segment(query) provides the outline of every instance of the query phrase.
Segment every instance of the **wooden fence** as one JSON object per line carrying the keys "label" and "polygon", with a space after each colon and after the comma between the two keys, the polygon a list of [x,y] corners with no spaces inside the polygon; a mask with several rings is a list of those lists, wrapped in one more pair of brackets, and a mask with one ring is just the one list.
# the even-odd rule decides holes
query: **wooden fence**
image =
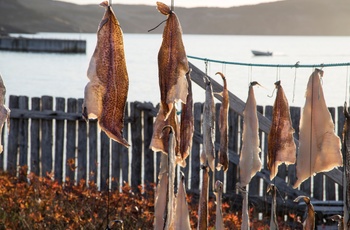
{"label": "wooden fence", "polygon": [[[27,165],[30,171],[43,176],[52,173],[56,181],[72,180],[79,181],[83,179],[97,182],[102,190],[109,188],[106,181],[111,181],[111,189],[118,188],[125,181],[135,188],[141,184],[156,183],[159,168],[160,154],[154,152],[149,149],[153,128],[153,122],[158,109],[150,103],[132,102],[127,104],[124,135],[132,146],[128,149],[109,139],[103,132],[99,132],[96,121],[85,122],[81,117],[82,99],[73,99],[55,98],[48,96],[29,98],[25,96],[9,96],[9,106],[11,110],[10,131],[4,135],[4,153],[0,155],[0,170],[6,170],[11,173],[15,173],[19,166]],[[326,176],[319,174],[303,183],[299,190],[294,190],[287,184],[293,184],[296,179],[295,165],[287,166],[283,165],[279,167],[278,177],[273,181],[280,189],[282,197],[294,199],[297,195],[307,194],[318,200],[342,200],[342,187]],[[240,115],[230,108],[229,115],[229,139],[230,159],[229,170],[225,173],[220,172],[215,174],[216,178],[224,182],[226,194],[236,194],[235,185],[238,179],[238,154],[241,143],[242,120]],[[194,103],[195,131],[191,154],[187,161],[187,168],[177,168],[185,172],[187,188],[195,192],[199,190],[200,182],[200,164],[199,158],[202,140],[201,127],[203,103]],[[261,157],[264,169],[253,178],[249,187],[249,195],[266,201],[266,187],[269,182],[266,166],[267,162],[267,135],[260,131],[261,149]],[[336,125],[336,129],[340,138],[344,122],[344,118],[342,113],[343,107],[329,108]],[[290,107],[291,115],[296,138],[298,138],[301,109],[297,107]],[[258,111],[268,118],[272,118],[272,106],[258,106]],[[216,151],[218,148],[220,135],[218,127],[216,127]],[[218,115],[220,105],[216,103],[216,110]]]}

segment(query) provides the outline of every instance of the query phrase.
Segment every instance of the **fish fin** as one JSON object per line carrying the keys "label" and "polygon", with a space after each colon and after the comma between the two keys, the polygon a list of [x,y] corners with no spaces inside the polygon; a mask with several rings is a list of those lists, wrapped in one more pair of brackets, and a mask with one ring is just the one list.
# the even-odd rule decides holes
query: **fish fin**
{"label": "fish fin", "polygon": [[218,95],[222,97],[223,97],[223,91],[221,92],[215,92],[212,94],[217,95]]}
{"label": "fish fin", "polygon": [[109,19],[107,18],[106,18],[102,20],[99,25],[98,30],[98,31],[107,23]]}

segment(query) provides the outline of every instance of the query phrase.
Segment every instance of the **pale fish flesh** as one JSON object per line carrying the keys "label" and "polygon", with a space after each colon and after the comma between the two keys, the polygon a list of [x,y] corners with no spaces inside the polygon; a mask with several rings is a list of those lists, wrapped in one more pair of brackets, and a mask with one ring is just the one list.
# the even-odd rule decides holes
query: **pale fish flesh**
{"label": "pale fish flesh", "polygon": [[[2,130],[5,122],[7,121],[8,130],[9,130],[10,122],[10,110],[5,104],[6,87],[5,86],[2,78],[0,74],[0,135],[2,132]],[[1,142],[2,137],[1,139],[0,137],[0,153],[4,152],[3,151],[3,146]]]}
{"label": "pale fish flesh", "polygon": [[187,205],[186,195],[185,178],[182,172],[181,173],[181,178],[179,182],[178,191],[176,198],[175,218],[175,230],[190,230],[191,228],[189,216],[188,203]]}
{"label": "pale fish flesh", "polygon": [[239,186],[244,187],[249,183],[251,179],[257,172],[261,170],[262,164],[259,155],[260,151],[259,144],[260,143],[258,129],[258,125],[257,108],[255,99],[253,86],[257,84],[256,82],[252,82],[249,88],[249,93],[243,114],[243,118],[244,122],[243,125],[242,144],[239,167],[240,169],[240,179]]}
{"label": "pale fish flesh", "polygon": [[293,201],[295,202],[299,202],[300,199],[303,199],[307,206],[307,216],[303,223],[303,229],[306,230],[311,230],[315,229],[315,213],[314,208],[309,197],[305,196],[299,196]]}
{"label": "pale fish flesh", "polygon": [[229,162],[228,155],[228,122],[229,100],[229,96],[227,86],[227,82],[225,77],[222,73],[218,72],[215,74],[219,74],[222,77],[223,81],[223,92],[221,93],[222,99],[222,101],[220,109],[219,119],[220,139],[220,149],[218,153],[218,161],[217,170],[219,170],[223,169],[223,171],[227,171],[228,169]]}
{"label": "pale fish flesh", "polygon": [[296,188],[305,180],[315,173],[329,171],[338,166],[342,166],[341,142],[339,137],[334,133],[334,125],[330,113],[327,108],[320,79],[323,75],[323,71],[316,69],[312,74],[309,79],[306,92],[306,100],[300,121],[299,153],[297,157],[296,172],[297,170],[297,180],[293,187]]}
{"label": "pale fish flesh", "polygon": [[223,220],[222,207],[222,200],[223,188],[223,184],[221,181],[217,180],[215,184],[214,193],[216,197],[216,218],[215,229],[218,230],[223,230],[225,229]]}
{"label": "pale fish flesh", "polygon": [[201,154],[200,160],[202,165],[206,165],[208,163],[209,166],[213,173],[214,171],[215,173],[215,150],[214,146],[215,134],[215,114],[214,99],[211,82],[208,78],[204,78],[206,79],[206,83],[205,100],[203,112],[203,122],[202,126],[203,134],[203,150]]}
{"label": "pale fish flesh", "polygon": [[277,94],[273,108],[273,114],[272,123],[268,137],[268,162],[267,166],[270,171],[270,181],[277,175],[278,170],[278,166],[284,163],[287,165],[291,164],[295,164],[296,158],[296,147],[293,136],[294,130],[292,124],[288,102],[283,89],[279,81],[275,83],[277,90]]}
{"label": "pale fish flesh", "polygon": [[127,147],[130,146],[123,137],[124,115],[128,91],[129,82],[124,53],[123,34],[118,21],[111,7],[106,0],[100,4],[107,9],[106,10],[98,29],[97,36],[97,44],[88,68],[87,75],[90,81],[85,88],[85,94],[83,106],[83,116],[88,122],[88,119],[98,119],[98,123],[102,130],[112,139]]}
{"label": "pale fish flesh", "polygon": [[207,230],[208,228],[208,203],[209,183],[209,170],[208,166],[201,165],[202,175],[202,184],[200,194],[200,195],[198,217],[199,215],[198,224],[197,230]]}
{"label": "pale fish flesh", "polygon": [[180,145],[181,161],[178,162],[180,166],[185,167],[186,167],[186,159],[189,155],[191,150],[193,136],[194,130],[193,104],[192,89],[191,79],[190,75],[191,69],[186,75],[187,80],[188,84],[188,93],[186,101],[186,105],[182,103],[181,117],[180,134]]}

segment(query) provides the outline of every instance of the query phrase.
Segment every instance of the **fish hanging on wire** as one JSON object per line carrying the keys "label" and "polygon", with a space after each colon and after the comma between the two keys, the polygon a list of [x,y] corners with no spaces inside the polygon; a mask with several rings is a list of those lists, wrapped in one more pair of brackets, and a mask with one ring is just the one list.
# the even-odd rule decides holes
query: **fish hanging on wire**
{"label": "fish hanging on wire", "polygon": [[160,151],[167,153],[166,141],[167,135],[161,133],[164,126],[170,125],[174,128],[177,143],[175,153],[177,157],[177,162],[182,162],[182,158],[179,147],[180,131],[178,125],[174,103],[179,102],[186,103],[188,92],[188,84],[185,76],[189,71],[189,67],[185,50],[182,39],[182,31],[180,23],[176,14],[168,6],[161,2],[157,2],[157,8],[159,12],[167,16],[166,24],[163,33],[163,40],[158,55],[158,61],[159,83],[161,100],[158,114],[154,123],[154,129],[150,148],[154,151]]}
{"label": "fish hanging on wire", "polygon": [[218,161],[217,170],[221,170],[222,167],[223,171],[227,171],[229,163],[228,154],[228,122],[229,100],[229,96],[227,86],[227,82],[225,76],[220,72],[215,73],[218,74],[222,77],[223,81],[223,92],[220,93],[222,97],[222,101],[220,109],[219,119],[220,139],[220,149],[218,155]]}
{"label": "fish hanging on wire", "polygon": [[246,103],[245,108],[243,112],[243,122],[242,147],[241,149],[239,166],[240,170],[240,182],[238,182],[238,187],[244,187],[249,183],[251,179],[257,172],[261,170],[262,164],[259,155],[260,151],[261,151],[259,146],[260,142],[258,130],[259,128],[257,113],[257,107],[254,92],[253,86],[259,84],[256,82],[252,82],[249,87],[248,97]]}
{"label": "fish hanging on wire", "polygon": [[305,180],[316,173],[329,171],[338,166],[342,166],[341,142],[339,137],[334,133],[334,125],[329,111],[326,104],[320,79],[323,75],[323,71],[316,68],[309,79],[306,92],[306,99],[300,121],[299,153],[297,157],[296,172],[297,170],[297,180],[293,187],[296,188]]}
{"label": "fish hanging on wire", "polygon": [[186,104],[182,103],[181,117],[180,132],[180,145],[181,161],[179,161],[179,165],[183,167],[187,166],[186,165],[186,158],[189,156],[192,144],[193,135],[194,131],[194,123],[193,110],[193,106],[192,87],[190,74],[191,70],[186,74],[186,76],[188,84],[188,93],[186,101]]}
{"label": "fish hanging on wire", "polygon": [[208,204],[209,184],[209,168],[206,164],[201,166],[202,176],[202,184],[200,192],[199,208],[198,213],[198,225],[197,229],[200,230],[207,230],[208,228]]}
{"label": "fish hanging on wire", "polygon": [[190,230],[191,228],[189,215],[188,206],[186,199],[186,193],[185,178],[184,174],[180,171],[180,178],[181,176],[179,183],[178,190],[176,198],[175,217],[174,223],[175,227],[175,230]]}
{"label": "fish hanging on wire", "polygon": [[303,223],[303,229],[307,230],[311,230],[315,229],[315,213],[314,208],[309,197],[305,196],[297,196],[299,197],[295,198],[294,202],[299,202],[302,198],[305,203],[306,203],[307,207],[307,213],[306,218]]}
{"label": "fish hanging on wire", "polygon": [[283,89],[279,80],[275,83],[277,90],[277,94],[273,108],[273,114],[272,123],[268,137],[268,163],[267,165],[270,172],[270,180],[272,180],[276,175],[278,171],[278,166],[284,163],[287,165],[291,164],[295,164],[296,158],[296,147],[293,136],[294,130],[292,124],[288,102]]}
{"label": "fish hanging on wire", "polygon": [[347,104],[345,101],[344,106],[344,111],[345,121],[343,131],[343,145],[345,149],[344,160],[344,165],[343,186],[344,208],[344,216],[343,220],[344,222],[344,226],[347,226],[347,229],[350,229],[350,222],[349,218],[350,208],[350,115],[348,111]]}
{"label": "fish hanging on wire", "polygon": [[212,86],[210,81],[209,78],[205,77],[206,84],[205,97],[205,101],[203,111],[203,121],[202,125],[203,135],[203,149],[200,157],[200,161],[202,165],[204,165],[208,164],[208,165],[212,171],[213,172],[215,172],[215,149],[214,145],[215,137],[215,116],[214,97],[212,89]]}
{"label": "fish hanging on wire", "polygon": [[[10,110],[5,104],[6,87],[5,86],[2,78],[0,74],[0,134],[2,133],[3,127],[5,122],[7,122],[7,127],[9,131],[10,125]],[[4,152],[3,151],[3,146],[1,142],[2,137],[1,139],[0,137],[0,153]]]}
{"label": "fish hanging on wire", "polygon": [[218,230],[223,230],[225,229],[223,220],[222,207],[222,200],[223,188],[223,184],[221,181],[217,180],[215,184],[214,191],[214,192],[216,199],[216,218],[215,229]]}
{"label": "fish hanging on wire", "polygon": [[102,130],[112,139],[129,148],[128,142],[123,137],[124,115],[128,91],[129,82],[125,58],[124,52],[123,35],[121,28],[111,6],[106,0],[99,5],[107,8],[98,28],[97,35],[97,44],[88,68],[87,75],[90,80],[86,86],[83,107],[83,116],[86,121],[89,119],[98,119],[98,123]]}

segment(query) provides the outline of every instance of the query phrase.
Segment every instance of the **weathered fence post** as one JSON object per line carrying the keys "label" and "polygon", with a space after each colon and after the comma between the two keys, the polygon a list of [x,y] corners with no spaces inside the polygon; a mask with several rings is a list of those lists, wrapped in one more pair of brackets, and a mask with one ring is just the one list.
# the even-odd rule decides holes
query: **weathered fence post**
{"label": "weathered fence post", "polygon": [[[28,129],[29,129],[28,125],[29,123],[27,118],[23,118],[19,119],[19,166],[27,166],[28,164]],[[19,109],[28,110],[28,97],[24,96],[20,96],[19,99]]]}
{"label": "weathered fence post", "polygon": [[[87,180],[86,176],[87,172],[87,126],[86,121],[81,118],[78,121],[78,153],[77,151],[78,159],[77,181],[80,182],[82,179],[86,181]],[[78,99],[78,114],[82,114],[82,111],[83,99]]]}
{"label": "weathered fence post", "polygon": [[131,175],[132,177],[131,184],[133,191],[138,192],[138,187],[141,183],[141,179],[142,167],[141,161],[142,157],[141,158],[142,150],[142,133],[141,110],[138,109],[138,106],[139,102],[133,102],[130,104],[131,112],[130,116],[132,121],[131,124],[131,132],[132,146],[132,150]]}
{"label": "weathered fence post", "polygon": [[198,141],[198,137],[201,133],[201,127],[202,123],[201,122],[203,107],[202,103],[195,103],[194,106],[194,135],[192,147],[191,160],[191,190],[196,189],[194,190],[199,190],[200,174],[200,144],[202,144]]}
{"label": "weathered fence post", "polygon": [[97,134],[98,136],[97,121],[95,120],[90,120],[88,124],[89,144],[89,181],[94,182],[96,183],[97,175],[97,166],[98,162],[97,157]]}
{"label": "weathered fence post", "polygon": [[[8,148],[7,167],[7,171],[11,174],[15,174],[16,172],[17,163],[18,151],[18,140],[19,120],[15,118],[11,118],[10,123],[10,130],[8,140]],[[14,109],[19,107],[19,99],[17,96],[13,96],[11,95],[9,99],[9,107],[10,109]]]}
{"label": "weathered fence post", "polygon": [[[239,115],[232,110],[234,109],[229,109],[229,120],[228,118],[229,128],[228,126],[229,133],[228,148],[233,150],[237,155],[238,153],[238,139],[239,135],[238,131],[239,119]],[[229,167],[226,174],[226,192],[229,193],[233,193],[236,191],[237,175],[237,165],[236,165],[230,161],[229,162]]]}
{"label": "weathered fence post", "polygon": [[[65,121],[63,120],[56,119],[55,124],[56,122],[56,127],[55,134],[56,132],[55,143],[55,155],[54,176],[56,181],[61,182],[63,181],[63,163],[64,145],[64,141]],[[56,111],[60,111],[64,112],[65,110],[65,99],[60,97],[56,99]]]}
{"label": "weathered fence post", "polygon": [[[52,155],[53,151],[52,148],[53,139],[52,134],[53,136],[53,123],[51,119],[43,119],[42,122],[42,144],[41,142],[42,152],[41,158],[42,165],[41,170],[42,168],[42,176],[46,176],[47,174],[52,172],[52,159],[53,159]],[[41,98],[42,102],[42,111],[52,111],[53,107],[53,98],[50,96],[44,96]]]}
{"label": "weathered fence post", "polygon": [[[150,145],[153,132],[153,117],[150,113],[150,111],[144,108],[143,111],[143,130],[144,144],[143,148],[144,156],[144,182],[147,186],[148,185],[155,182],[154,165],[154,153],[149,147]],[[143,104],[147,107],[153,108],[153,107],[152,103],[145,103]]]}
{"label": "weathered fence post", "polygon": [[100,164],[100,187],[102,191],[107,191],[108,188],[109,190],[109,172],[110,166],[109,168],[110,157],[110,153],[109,155],[110,149],[110,138],[104,133],[106,132],[102,132],[100,133],[101,143],[101,147],[100,151],[101,155]]}
{"label": "weathered fence post", "polygon": [[[34,117],[31,121],[31,127],[30,132],[31,140],[30,144],[31,164],[31,172],[32,172],[37,175],[40,175],[40,124],[40,120],[38,119],[34,119]],[[34,111],[40,111],[41,109],[41,99],[37,97],[33,97],[31,101],[32,102],[31,106],[31,110]]]}
{"label": "weathered fence post", "polygon": [[[74,120],[68,120],[67,123],[66,145],[66,163],[65,161],[66,167],[66,178],[68,178],[70,182],[74,181],[75,177],[76,165],[76,155],[75,157],[76,151],[76,121]],[[76,113],[77,111],[77,100],[73,98],[68,98],[67,105],[67,112],[70,113]]]}

